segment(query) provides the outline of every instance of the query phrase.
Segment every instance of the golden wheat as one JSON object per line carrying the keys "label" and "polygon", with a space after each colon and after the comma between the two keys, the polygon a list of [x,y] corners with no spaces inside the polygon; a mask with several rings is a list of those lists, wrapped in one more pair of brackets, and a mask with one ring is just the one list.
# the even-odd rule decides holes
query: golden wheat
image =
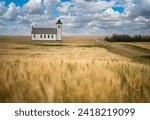
{"label": "golden wheat", "polygon": [[150,66],[146,64],[135,62],[128,58],[108,52],[105,48],[99,48],[73,47],[75,46],[69,47],[39,47],[35,47],[28,49],[20,50],[14,49],[9,51],[2,51],[0,62],[0,102],[150,102]]}

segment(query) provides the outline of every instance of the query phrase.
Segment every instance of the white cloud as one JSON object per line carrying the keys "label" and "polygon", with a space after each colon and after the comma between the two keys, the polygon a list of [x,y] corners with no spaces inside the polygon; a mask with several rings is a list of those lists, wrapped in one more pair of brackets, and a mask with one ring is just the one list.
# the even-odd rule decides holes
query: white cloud
{"label": "white cloud", "polygon": [[58,7],[57,6],[57,10],[64,13],[68,13],[72,4],[71,2],[64,2],[60,4],[62,5]]}
{"label": "white cloud", "polygon": [[45,6],[45,13],[46,15],[50,15],[51,11],[50,9],[52,4],[53,3],[48,1],[50,0],[44,0],[43,3]]}
{"label": "white cloud", "polygon": [[28,13],[33,14],[41,14],[43,10],[42,0],[31,0],[26,4],[24,5],[23,9],[25,9]]}
{"label": "white cloud", "polygon": [[[97,0],[73,0],[69,2],[62,2],[59,0],[31,0],[22,7],[17,7],[13,2],[7,7],[4,6],[4,3],[0,2],[0,33],[4,33],[5,31],[9,31],[9,34],[13,34],[15,30],[20,34],[18,30],[21,28],[24,34],[30,34],[31,26],[35,25],[38,27],[55,27],[56,21],[61,17],[63,22],[63,27],[64,33],[69,34],[90,34],[92,35],[96,34],[101,34],[124,33],[141,33],[145,34],[150,32],[150,0],[127,0],[116,2],[116,0],[112,0],[109,2]],[[121,13],[112,9],[113,6],[121,7],[125,7],[124,13]]]}
{"label": "white cloud", "polygon": [[10,20],[14,20],[16,18],[20,11],[20,7],[16,7],[14,3],[10,3],[7,11],[4,15],[4,18]]}
{"label": "white cloud", "polygon": [[150,18],[150,13],[149,15],[150,11],[150,0],[125,0],[126,2],[126,7],[125,12],[127,13],[128,17],[132,18],[133,19],[139,16],[144,16],[148,18]]}
{"label": "white cloud", "polygon": [[139,16],[133,20],[136,22],[142,22],[146,23],[150,22],[150,19],[146,19],[146,18],[142,16]]}
{"label": "white cloud", "polygon": [[60,3],[62,2],[59,0],[50,0],[52,1],[48,0],[43,0],[43,4],[45,7],[45,12],[44,10],[45,14],[45,15],[50,16],[51,12],[52,6],[55,6],[55,4]]}
{"label": "white cloud", "polygon": [[105,19],[112,20],[120,20],[118,19],[122,16],[121,15],[118,11],[114,11],[112,8],[108,8],[108,9],[104,11],[105,12],[100,15]]}
{"label": "white cloud", "polygon": [[4,15],[2,14],[4,13],[6,8],[5,8],[4,4],[0,2],[0,15]]}
{"label": "white cloud", "polygon": [[75,0],[76,5],[79,11],[90,12],[97,12],[104,9],[110,8],[115,5],[115,1],[108,2],[104,1],[98,1],[92,0],[94,1],[90,0],[88,1],[90,2],[88,2],[84,0]]}

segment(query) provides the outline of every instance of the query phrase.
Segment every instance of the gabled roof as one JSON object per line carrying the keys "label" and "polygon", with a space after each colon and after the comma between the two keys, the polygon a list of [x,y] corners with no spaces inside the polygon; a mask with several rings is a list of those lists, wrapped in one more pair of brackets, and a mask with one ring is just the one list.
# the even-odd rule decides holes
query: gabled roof
{"label": "gabled roof", "polygon": [[59,19],[56,24],[62,24],[61,20]]}
{"label": "gabled roof", "polygon": [[57,29],[55,28],[33,28],[32,26],[32,32],[30,33],[35,34],[57,34]]}

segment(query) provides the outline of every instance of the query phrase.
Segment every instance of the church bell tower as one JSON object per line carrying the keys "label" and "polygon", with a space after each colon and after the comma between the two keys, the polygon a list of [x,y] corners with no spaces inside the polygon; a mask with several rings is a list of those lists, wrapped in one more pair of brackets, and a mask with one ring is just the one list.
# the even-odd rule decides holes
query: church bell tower
{"label": "church bell tower", "polygon": [[60,19],[59,19],[56,24],[57,34],[57,40],[62,40],[62,23]]}

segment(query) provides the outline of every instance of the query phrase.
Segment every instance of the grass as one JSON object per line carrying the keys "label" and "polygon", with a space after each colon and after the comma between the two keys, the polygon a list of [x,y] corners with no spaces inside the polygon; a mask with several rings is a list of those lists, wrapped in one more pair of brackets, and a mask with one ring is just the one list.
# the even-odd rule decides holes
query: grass
{"label": "grass", "polygon": [[138,50],[143,51],[150,53],[150,50],[146,48],[143,48],[139,46],[128,44],[122,44],[125,46],[133,48]]}
{"label": "grass", "polygon": [[[8,41],[0,44],[3,48],[1,46],[0,51],[0,102],[66,102],[130,102],[150,102],[150,64],[146,64],[141,62],[136,62],[132,59],[110,52],[111,49],[108,50],[104,47],[96,44],[88,45],[88,43],[84,44],[73,45],[65,46],[54,46],[49,45],[51,43],[43,43],[48,45],[47,46],[37,46],[33,44],[29,44],[25,42]],[[23,49],[25,48],[32,48],[30,49]],[[15,48],[21,48],[19,49],[13,49]]]}

